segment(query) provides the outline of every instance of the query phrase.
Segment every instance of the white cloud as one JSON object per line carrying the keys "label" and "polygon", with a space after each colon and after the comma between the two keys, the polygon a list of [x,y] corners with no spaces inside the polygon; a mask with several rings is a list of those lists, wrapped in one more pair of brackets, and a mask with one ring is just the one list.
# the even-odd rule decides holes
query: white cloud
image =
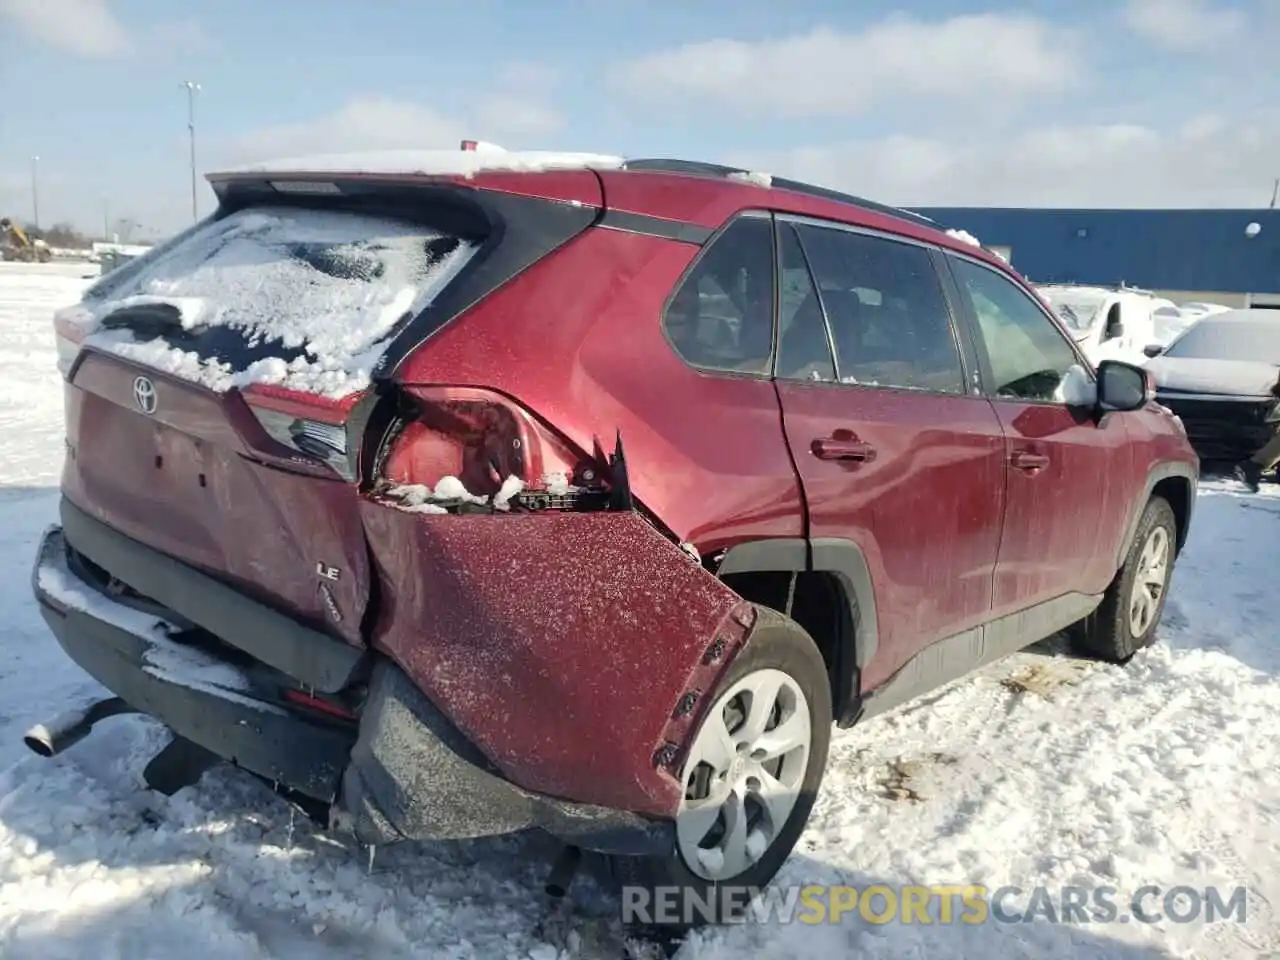
{"label": "white cloud", "polygon": [[1241,120],[1217,116],[1196,116],[1176,128],[1162,129],[1133,124],[1086,126],[1045,126],[995,135],[952,139],[900,136],[730,158],[730,162],[845,190],[877,200],[902,205],[1192,207],[1262,207],[1268,202],[1280,149],[1280,115],[1268,114]]}
{"label": "white cloud", "polygon": [[259,129],[239,138],[233,143],[231,151],[235,160],[260,160],[317,153],[337,153],[363,150],[456,148],[461,139],[472,134],[460,123],[429,107],[397,100],[374,98],[352,99],[334,112],[318,119]]}
{"label": "white cloud", "polygon": [[474,118],[482,129],[507,136],[536,138],[557,132],[565,126],[565,117],[550,105],[561,80],[560,71],[548,65],[534,62],[516,61],[505,65],[496,76],[493,91],[479,102]]}
{"label": "white cloud", "polygon": [[198,56],[211,54],[220,47],[199,20],[190,17],[157,23],[147,29],[143,44],[148,51],[164,54],[184,56]]}
{"label": "white cloud", "polygon": [[529,94],[545,95],[559,85],[562,75],[557,68],[542,63],[527,61],[514,61],[503,66],[497,74],[497,84],[500,89],[510,92],[522,92]]}
{"label": "white cloud", "polygon": [[633,96],[654,99],[701,98],[730,104],[744,113],[804,116],[855,114],[873,104],[909,96],[928,96],[955,99],[994,95],[1002,98],[1061,90],[1078,80],[1074,33],[1026,15],[986,13],[930,22],[895,15],[856,33],[841,33],[822,27],[801,35],[753,42],[725,39],[695,43],[641,57],[616,67],[612,80],[617,87]]}
{"label": "white cloud", "polygon": [[1124,12],[1124,18],[1131,30],[1151,42],[1176,51],[1187,51],[1210,47],[1240,35],[1246,26],[1246,17],[1240,10],[1222,6],[1213,6],[1203,0],[1129,0]]}
{"label": "white cloud", "polygon": [[133,48],[129,35],[107,7],[106,0],[0,0],[0,20],[7,20],[32,37],[66,52],[85,57],[113,57],[128,53]]}
{"label": "white cloud", "polygon": [[497,142],[514,150],[522,147],[521,137],[535,137],[554,132],[563,127],[563,117],[531,90],[525,95],[506,92],[504,85],[497,92],[480,97],[474,109],[465,117],[446,115],[429,106],[396,99],[366,97],[351,99],[332,113],[313,120],[284,124],[252,131],[236,139],[217,161],[240,162],[319,153],[405,149],[456,149],[463,138],[477,138]]}
{"label": "white cloud", "polygon": [[557,132],[564,126],[564,117],[559,112],[539,101],[512,95],[499,94],[485,98],[481,103],[477,112],[477,119],[482,128],[513,134],[536,137]]}

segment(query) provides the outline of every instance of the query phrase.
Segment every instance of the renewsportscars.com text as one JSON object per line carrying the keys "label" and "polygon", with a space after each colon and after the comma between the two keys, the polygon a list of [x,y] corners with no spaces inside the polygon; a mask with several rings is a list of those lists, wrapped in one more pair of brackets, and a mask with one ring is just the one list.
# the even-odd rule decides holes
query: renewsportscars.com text
{"label": "renewsportscars.com text", "polygon": [[1035,887],[964,885],[876,885],[864,887],[815,885],[755,888],[722,886],[709,896],[677,887],[625,887],[622,892],[622,920],[631,924],[691,924],[699,921],[824,924],[860,921],[871,924],[964,924],[1049,922],[1054,924],[1165,923],[1245,923],[1247,912],[1247,888],[1142,886],[1128,893],[1113,887]]}

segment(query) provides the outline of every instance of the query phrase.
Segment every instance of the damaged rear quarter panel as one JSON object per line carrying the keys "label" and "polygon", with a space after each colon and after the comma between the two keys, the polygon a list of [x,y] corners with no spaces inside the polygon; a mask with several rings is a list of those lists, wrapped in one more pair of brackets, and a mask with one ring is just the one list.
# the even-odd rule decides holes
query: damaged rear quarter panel
{"label": "damaged rear quarter panel", "polygon": [[[372,644],[390,656],[507,778],[525,789],[557,797],[661,816],[673,816],[679,802],[678,755],[661,764],[655,759],[666,743],[682,748],[719,676],[741,646],[754,619],[754,609],[633,512],[423,516],[365,500],[361,510],[382,588],[381,617]],[[688,692],[699,696],[681,712],[676,709]]]}

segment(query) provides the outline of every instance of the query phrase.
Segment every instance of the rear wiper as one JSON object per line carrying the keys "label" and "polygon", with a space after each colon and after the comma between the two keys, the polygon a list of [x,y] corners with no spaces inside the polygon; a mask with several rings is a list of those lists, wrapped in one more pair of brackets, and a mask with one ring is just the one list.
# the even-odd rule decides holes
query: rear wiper
{"label": "rear wiper", "polygon": [[183,328],[181,310],[171,303],[156,302],[130,305],[112,311],[101,320],[100,325],[101,329],[125,329],[145,337],[159,337]]}

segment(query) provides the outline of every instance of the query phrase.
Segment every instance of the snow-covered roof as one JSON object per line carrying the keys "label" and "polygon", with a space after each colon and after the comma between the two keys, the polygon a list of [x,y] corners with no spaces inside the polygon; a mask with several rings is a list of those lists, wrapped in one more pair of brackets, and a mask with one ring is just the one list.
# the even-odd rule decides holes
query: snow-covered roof
{"label": "snow-covered roof", "polygon": [[732,180],[767,188],[772,186],[773,179],[772,175],[761,172],[744,170],[732,172],[728,174],[728,178]]}
{"label": "snow-covered roof", "polygon": [[951,229],[947,229],[944,234],[953,239],[977,247],[982,247],[981,242],[971,234],[963,230]]}
{"label": "snow-covered roof", "polygon": [[470,177],[483,172],[538,172],[552,170],[591,169],[617,169],[623,165],[624,158],[604,154],[542,151],[507,151],[492,148],[477,150],[399,150],[320,155],[280,159],[227,168],[210,174],[211,179],[229,175],[307,173],[342,174],[378,174]]}

